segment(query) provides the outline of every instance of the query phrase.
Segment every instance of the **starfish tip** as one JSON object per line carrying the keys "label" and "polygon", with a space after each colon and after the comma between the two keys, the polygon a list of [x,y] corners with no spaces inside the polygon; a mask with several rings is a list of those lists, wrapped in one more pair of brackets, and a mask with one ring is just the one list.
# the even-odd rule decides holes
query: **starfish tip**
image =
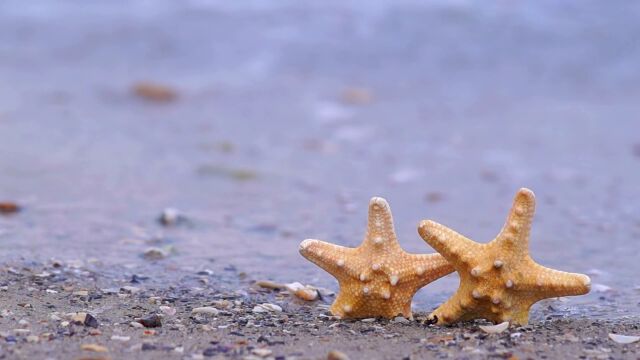
{"label": "starfish tip", "polygon": [[517,193],[518,198],[519,197],[523,197],[531,200],[535,199],[535,195],[533,191],[527,188],[520,188]]}
{"label": "starfish tip", "polygon": [[422,233],[426,233],[433,222],[430,220],[422,220],[423,221],[420,221],[418,226],[418,230],[422,235]]}
{"label": "starfish tip", "polygon": [[312,244],[317,242],[317,240],[311,239],[306,239],[300,243],[299,248],[299,252],[304,255],[308,250],[308,249]]}
{"label": "starfish tip", "polygon": [[384,198],[380,197],[372,197],[370,201],[370,207],[376,209],[374,208],[383,209],[388,209],[389,207],[388,203]]}

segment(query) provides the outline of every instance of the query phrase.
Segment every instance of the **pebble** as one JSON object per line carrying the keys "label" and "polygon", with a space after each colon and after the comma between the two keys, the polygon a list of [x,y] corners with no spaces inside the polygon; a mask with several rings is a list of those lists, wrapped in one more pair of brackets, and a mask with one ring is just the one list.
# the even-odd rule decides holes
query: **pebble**
{"label": "pebble", "polygon": [[335,350],[331,350],[327,355],[327,360],[349,360],[349,358],[345,353]]}
{"label": "pebble", "polygon": [[89,295],[89,292],[86,290],[81,290],[73,292],[73,295],[83,297],[85,297]]}
{"label": "pebble", "polygon": [[121,290],[127,293],[134,294],[140,291],[140,288],[132,286],[125,286],[121,288]]}
{"label": "pebble", "polygon": [[182,215],[180,211],[174,208],[165,208],[159,216],[158,220],[162,225],[167,226],[173,226],[179,224],[187,219]]}
{"label": "pebble", "polygon": [[86,316],[84,320],[84,325],[88,327],[94,328],[98,328],[99,324],[96,318],[90,314],[86,314]]}
{"label": "pebble", "polygon": [[144,251],[143,255],[144,259],[153,261],[165,259],[168,255],[168,253],[164,250],[160,248],[155,247],[151,247]]}
{"label": "pebble", "polygon": [[164,314],[168,316],[172,316],[176,314],[176,309],[168,306],[160,306],[159,308]]}
{"label": "pebble", "polygon": [[21,211],[21,207],[17,204],[14,202],[2,201],[4,202],[0,202],[0,214],[8,215],[9,214],[13,214],[18,212]]}
{"label": "pebble", "polygon": [[396,317],[391,321],[394,323],[410,323],[410,320],[404,317],[400,316]]}
{"label": "pebble", "polygon": [[198,314],[217,315],[219,312],[219,310],[215,308],[211,307],[197,307],[199,308],[194,308],[192,311],[193,314]]}
{"label": "pebble", "polygon": [[263,348],[257,348],[252,350],[252,354],[259,356],[263,358],[271,355],[273,352],[272,350]]}
{"label": "pebble", "polygon": [[258,280],[260,281],[256,281],[255,285],[262,288],[277,290],[282,289],[286,287],[286,285],[268,280]]}
{"label": "pebble", "polygon": [[145,326],[140,323],[135,321],[131,321],[133,322],[130,322],[130,326],[136,328],[145,328],[143,327]]}
{"label": "pebble", "polygon": [[31,336],[27,336],[27,342],[31,343],[35,343],[39,341],[39,337],[35,335],[29,335]]}
{"label": "pebble", "polygon": [[82,344],[81,347],[81,349],[86,351],[101,352],[108,352],[108,348],[104,346],[96,344]]}
{"label": "pebble", "polygon": [[155,314],[153,314],[143,318],[136,320],[145,327],[148,328],[152,328],[161,327],[162,325],[162,321],[161,317]]}
{"label": "pebble", "polygon": [[152,82],[145,81],[137,83],[132,86],[132,92],[137,96],[145,100],[152,102],[163,103],[170,102],[174,101],[178,99],[178,95],[177,91],[170,87],[166,85]]}
{"label": "pebble", "polygon": [[253,313],[259,313],[278,312],[282,312],[282,308],[279,306],[274,304],[268,303],[264,303],[262,304],[256,305],[252,310]]}

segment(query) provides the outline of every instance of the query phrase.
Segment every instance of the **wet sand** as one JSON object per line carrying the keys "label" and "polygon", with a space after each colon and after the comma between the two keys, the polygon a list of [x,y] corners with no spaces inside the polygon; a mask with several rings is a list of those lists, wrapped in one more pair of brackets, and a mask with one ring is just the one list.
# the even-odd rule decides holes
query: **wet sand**
{"label": "wet sand", "polygon": [[[233,315],[206,320],[213,330],[202,332],[188,311],[224,292],[242,292],[238,318],[258,301],[277,301],[285,311],[264,320],[275,323],[264,336],[287,338],[284,344],[269,345],[275,355],[321,358],[332,348],[357,358],[383,353],[389,358],[445,354],[450,357],[481,356],[555,357],[568,353],[589,358],[637,357],[638,344],[623,346],[606,339],[609,331],[638,335],[637,244],[640,237],[640,183],[639,54],[629,42],[638,29],[638,6],[630,2],[614,8],[604,4],[562,5],[552,2],[482,6],[465,3],[343,3],[301,4],[296,2],[228,4],[216,1],[138,1],[85,2],[5,1],[0,4],[0,112],[0,201],[17,202],[23,211],[0,217],[1,311],[11,311],[0,319],[0,356],[28,359],[45,352],[53,358],[80,357],[79,343],[94,342],[108,346],[110,358],[135,356],[188,358],[216,345],[232,346],[243,339],[217,327],[237,320]],[[319,317],[331,299],[303,306],[275,293],[252,293],[252,280],[298,281],[337,290],[333,279],[297,254],[298,243],[307,237],[355,247],[364,235],[367,204],[371,196],[385,196],[392,208],[401,245],[410,252],[433,252],[415,231],[418,221],[429,217],[479,241],[490,241],[501,227],[516,189],[530,187],[538,197],[531,241],[531,256],[545,266],[591,275],[595,287],[590,295],[538,304],[533,309],[531,330],[517,330],[483,339],[475,323],[444,330],[412,324],[340,322]],[[155,295],[179,311],[168,323],[182,322],[184,330],[164,326],[154,335],[143,337],[143,330],[115,324],[158,311],[159,303],[148,303]],[[419,291],[414,306],[417,313],[427,313],[454,292],[458,281],[452,274]],[[97,317],[102,335],[91,336],[85,327],[49,319],[55,311],[64,314],[87,310]],[[52,274],[51,259],[81,268],[67,291],[58,276],[39,278],[42,270]],[[134,273],[149,278],[140,284],[144,292],[124,298],[117,295]],[[238,347],[246,356],[265,327],[237,326],[248,343]],[[176,208],[188,220],[173,227],[156,221],[164,208]],[[184,352],[136,349],[143,341],[184,348]],[[72,295],[76,288],[88,288],[101,299],[79,299]],[[316,325],[319,330],[277,322],[281,317]],[[161,250],[163,259],[151,260],[143,256],[150,247]],[[27,343],[28,335],[56,334],[53,339]],[[109,339],[116,330],[132,338],[126,344]],[[214,270],[205,284],[196,273],[205,269]],[[118,288],[116,294],[103,294],[100,289]],[[302,327],[294,337],[285,333]],[[17,304],[34,303],[33,310]],[[45,292],[53,284],[57,293]]]}

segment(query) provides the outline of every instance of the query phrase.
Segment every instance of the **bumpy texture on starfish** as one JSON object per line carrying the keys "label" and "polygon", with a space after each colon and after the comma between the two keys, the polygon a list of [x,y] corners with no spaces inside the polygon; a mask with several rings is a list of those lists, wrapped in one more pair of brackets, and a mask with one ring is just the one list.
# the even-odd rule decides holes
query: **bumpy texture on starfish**
{"label": "bumpy texture on starfish", "polygon": [[430,221],[422,221],[419,226],[419,232],[423,239],[446,258],[454,266],[460,277],[460,285],[456,293],[446,302],[430,314],[429,319],[432,323],[442,324],[484,318],[497,323],[507,321],[517,324],[524,324],[528,323],[529,309],[534,303],[545,298],[586,294],[590,289],[590,278],[585,275],[554,270],[537,264],[529,255],[528,245],[530,230],[535,208],[535,200],[533,192],[527,189],[520,189],[515,197],[512,209],[502,230],[494,240],[485,244],[476,243],[440,224]]}
{"label": "bumpy texture on starfish", "polygon": [[300,244],[300,252],[303,256],[328,272],[339,281],[340,291],[330,310],[332,314],[341,318],[394,317],[400,315],[411,318],[411,300],[416,291],[427,284],[453,271],[453,267],[439,254],[409,254],[400,247],[394,230],[392,215],[388,204],[383,198],[373,197],[370,202],[367,233],[362,243],[356,248],[349,248],[335,245],[317,240],[307,239]]}

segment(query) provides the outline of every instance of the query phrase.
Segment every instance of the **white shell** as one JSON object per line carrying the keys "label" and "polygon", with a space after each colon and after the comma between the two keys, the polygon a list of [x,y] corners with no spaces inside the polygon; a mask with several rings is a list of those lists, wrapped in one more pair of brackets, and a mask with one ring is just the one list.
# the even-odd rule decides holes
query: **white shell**
{"label": "white shell", "polygon": [[622,335],[610,333],[609,335],[608,335],[610,339],[617,343],[622,344],[630,344],[636,342],[640,340],[640,336],[634,336]]}
{"label": "white shell", "polygon": [[275,312],[282,312],[282,308],[280,306],[273,304],[268,303],[264,303],[262,304],[256,305],[252,310],[252,312],[256,313]]}
{"label": "white shell", "polygon": [[485,331],[486,333],[493,334],[500,333],[506,330],[509,326],[509,322],[504,322],[496,325],[484,326],[483,325],[479,326],[481,330]]}

